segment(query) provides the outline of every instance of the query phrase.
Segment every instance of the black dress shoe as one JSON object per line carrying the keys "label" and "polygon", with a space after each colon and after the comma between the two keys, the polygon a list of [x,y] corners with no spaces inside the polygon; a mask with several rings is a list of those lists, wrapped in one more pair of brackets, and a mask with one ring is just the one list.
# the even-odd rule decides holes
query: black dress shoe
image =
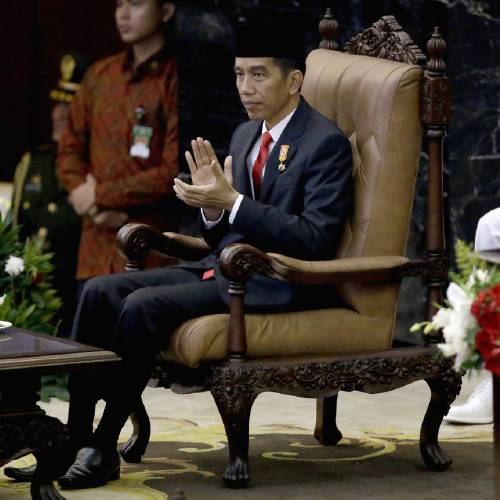
{"label": "black dress shoe", "polygon": [[34,476],[36,468],[36,464],[24,467],[14,467],[10,466],[4,468],[4,475],[19,482],[31,482]]}
{"label": "black dress shoe", "polygon": [[77,453],[75,461],[69,468],[63,476],[58,479],[59,485],[64,489],[77,489],[92,488],[104,485],[111,480],[116,480],[120,478],[120,460],[118,452],[115,450],[105,453],[99,449],[90,447],[84,447]]}

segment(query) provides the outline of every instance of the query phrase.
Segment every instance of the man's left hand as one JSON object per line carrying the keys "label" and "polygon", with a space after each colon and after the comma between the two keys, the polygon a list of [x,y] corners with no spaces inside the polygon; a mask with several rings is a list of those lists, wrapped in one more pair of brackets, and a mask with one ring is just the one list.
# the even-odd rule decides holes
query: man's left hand
{"label": "man's left hand", "polygon": [[94,223],[98,226],[102,226],[117,229],[121,228],[128,220],[128,214],[125,212],[114,210],[106,210],[96,214],[93,218]]}
{"label": "man's left hand", "polygon": [[228,157],[225,162],[223,172],[218,162],[212,160],[211,167],[214,175],[215,183],[201,186],[190,185],[185,183],[178,179],[174,179],[174,190],[179,198],[185,203],[194,207],[208,209],[222,209],[230,211],[239,195],[232,185],[232,158]]}

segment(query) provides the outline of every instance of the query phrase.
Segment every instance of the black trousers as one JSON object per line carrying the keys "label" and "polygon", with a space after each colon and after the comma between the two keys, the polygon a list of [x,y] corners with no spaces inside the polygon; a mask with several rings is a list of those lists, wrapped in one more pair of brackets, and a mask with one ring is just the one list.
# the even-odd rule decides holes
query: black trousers
{"label": "black trousers", "polygon": [[[71,375],[69,381],[70,403],[68,426],[76,447],[91,445],[104,448],[115,447],[120,431],[149,380],[155,358],[159,350],[168,344],[170,335],[182,322],[198,316],[227,312],[228,308],[220,298],[215,280],[201,281],[202,271],[173,267],[103,276],[89,280],[84,286],[73,325],[72,338],[78,342],[114,351],[123,359],[121,367],[100,372]],[[101,398],[106,399],[106,408],[96,431],[92,436],[92,426],[95,404]]]}

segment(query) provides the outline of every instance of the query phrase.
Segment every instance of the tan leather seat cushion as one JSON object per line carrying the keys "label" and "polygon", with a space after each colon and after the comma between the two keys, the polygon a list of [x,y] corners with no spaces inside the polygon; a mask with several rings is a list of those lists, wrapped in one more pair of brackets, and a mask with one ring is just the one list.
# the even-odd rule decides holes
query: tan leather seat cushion
{"label": "tan leather seat cushion", "polygon": [[[306,311],[278,314],[255,314],[246,316],[248,355],[253,358],[310,355],[322,355],[348,352],[386,349],[391,346],[391,338],[393,318],[366,317],[348,309],[337,308],[311,311]],[[229,315],[220,314],[196,318],[186,322],[174,332],[170,342],[169,349],[162,352],[162,356],[169,361],[174,361],[195,368],[201,360],[222,359],[227,356],[227,330]]]}

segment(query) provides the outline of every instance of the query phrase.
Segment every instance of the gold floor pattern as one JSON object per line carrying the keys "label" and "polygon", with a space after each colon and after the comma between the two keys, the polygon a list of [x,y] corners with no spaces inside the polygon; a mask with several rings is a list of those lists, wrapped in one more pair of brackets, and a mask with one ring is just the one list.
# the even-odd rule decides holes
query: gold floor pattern
{"label": "gold floor pattern", "polygon": [[[152,449],[144,459],[140,466],[123,463],[121,479],[110,483],[105,487],[91,490],[64,492],[64,496],[69,499],[135,499],[162,500],[168,498],[168,494],[153,487],[151,483],[161,480],[168,481],[170,476],[189,475],[193,478],[208,479],[220,474],[220,471],[204,469],[197,459],[197,455],[214,453],[223,450],[225,457],[227,444],[223,426],[219,424],[198,424],[188,420],[167,418],[155,426],[157,431],[152,435]],[[363,461],[372,460],[395,452],[399,447],[412,446],[418,455],[418,436],[401,433],[393,429],[383,429],[348,432],[338,446],[325,448],[316,444],[310,437],[310,431],[297,426],[273,424],[253,427],[250,446],[252,461],[259,460],[259,456],[271,465],[274,461],[283,462],[322,463],[349,462],[359,463]],[[471,428],[462,428],[461,432],[440,440],[446,449],[446,443],[492,443],[492,432]],[[0,468],[0,500],[29,498],[29,485],[8,480]],[[257,442],[278,435],[287,437],[287,443],[279,443],[277,450],[274,442],[271,450],[259,452],[257,456],[252,451]],[[28,456],[11,463],[19,466],[30,465],[33,461],[33,456]],[[169,443],[169,454],[175,449],[174,456],[161,456],[161,443]],[[213,490],[209,498],[216,498]],[[221,466],[220,458],[216,466]]]}

